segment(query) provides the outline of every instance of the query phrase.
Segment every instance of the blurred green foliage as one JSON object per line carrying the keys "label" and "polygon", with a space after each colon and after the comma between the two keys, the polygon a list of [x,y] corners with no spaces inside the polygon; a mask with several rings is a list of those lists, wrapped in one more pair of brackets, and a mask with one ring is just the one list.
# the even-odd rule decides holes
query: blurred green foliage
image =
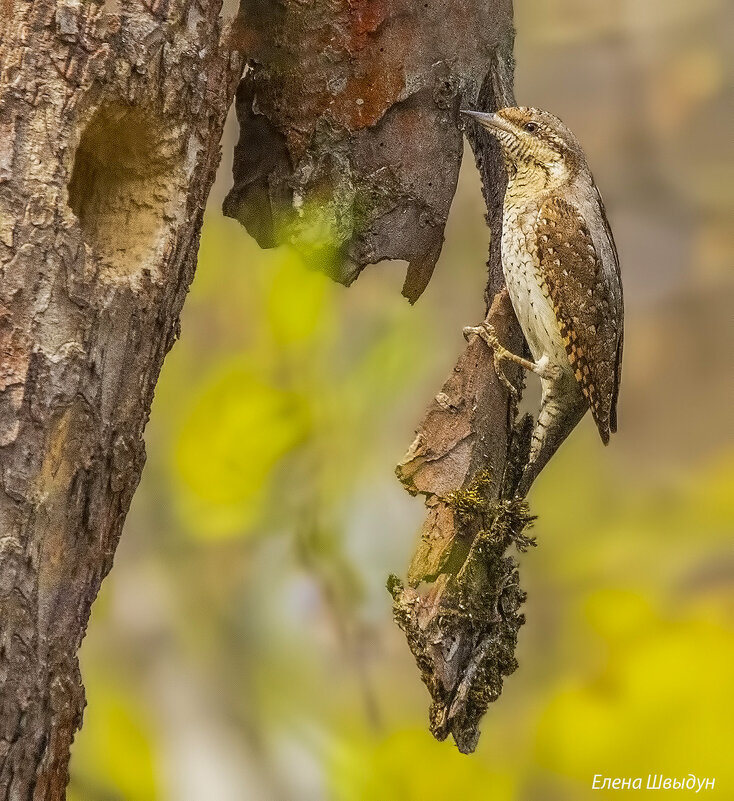
{"label": "blurred green foliage", "polygon": [[[420,343],[415,328],[391,324],[389,308],[373,321],[362,320],[369,329],[348,348],[341,347],[350,332],[349,312],[337,310],[344,291],[319,272],[307,268],[294,248],[283,247],[263,255],[229,221],[210,219],[205,229],[200,253],[208,288],[226,285],[231,278],[226,252],[236,253],[237,267],[247,279],[247,287],[234,287],[246,294],[246,348],[220,360],[192,382],[199,355],[180,359],[178,375],[168,368],[158,394],[171,391],[181,405],[181,419],[170,469],[176,485],[173,496],[180,522],[193,536],[216,537],[234,536],[261,525],[265,506],[293,488],[288,467],[281,469],[284,457],[294,455],[302,470],[312,470],[308,485],[319,484],[321,492],[345,493],[356,483],[364,462],[355,456],[364,450],[365,425],[372,424],[370,405],[402,391],[422,362]],[[325,444],[333,450],[328,459],[316,457]],[[207,307],[203,315],[216,311]]]}

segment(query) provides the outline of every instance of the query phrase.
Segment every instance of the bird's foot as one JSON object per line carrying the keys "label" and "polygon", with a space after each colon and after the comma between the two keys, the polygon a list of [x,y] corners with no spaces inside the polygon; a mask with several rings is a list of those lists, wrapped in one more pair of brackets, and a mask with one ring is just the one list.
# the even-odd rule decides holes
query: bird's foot
{"label": "bird's foot", "polygon": [[503,347],[497,338],[494,328],[491,324],[485,321],[480,326],[468,326],[463,329],[464,338],[468,341],[472,335],[477,335],[486,343],[492,353],[495,373],[498,378],[511,394],[516,402],[519,396],[517,388],[509,381],[502,368],[501,362],[505,359],[512,359],[513,355]]}
{"label": "bird's foot", "polygon": [[[499,362],[506,360],[514,363],[544,379],[554,381],[560,377],[560,369],[555,365],[551,364],[548,355],[544,354],[537,362],[518,356],[507,350],[498,340],[493,326],[486,321],[475,327],[465,327],[463,331],[464,337],[468,340],[471,335],[477,335],[481,337],[492,351],[496,370]],[[498,376],[508,386],[506,377],[497,370]]]}
{"label": "bird's foot", "polygon": [[477,326],[468,326],[463,329],[464,338],[468,341],[472,335],[477,335],[484,340],[490,349],[496,352],[505,354],[509,352],[500,344],[493,326],[489,322],[485,321]]}
{"label": "bird's foot", "polygon": [[493,326],[485,321],[478,326],[471,326],[463,328],[463,334],[467,342],[472,335],[477,335],[485,342],[492,352],[495,372],[499,379],[517,402],[519,395],[518,390],[509,380],[502,369],[501,362],[506,360],[514,362],[529,370],[534,370],[534,363],[517,356],[506,349],[499,341]]}

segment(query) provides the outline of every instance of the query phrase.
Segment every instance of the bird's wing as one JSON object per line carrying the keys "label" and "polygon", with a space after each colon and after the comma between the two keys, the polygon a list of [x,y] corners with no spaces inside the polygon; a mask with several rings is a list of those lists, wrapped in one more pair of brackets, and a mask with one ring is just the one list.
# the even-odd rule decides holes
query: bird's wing
{"label": "bird's wing", "polygon": [[615,383],[610,414],[610,429],[612,433],[617,432],[617,404],[621,379],[624,332],[624,318],[623,295],[619,258],[616,244],[608,220],[604,203],[598,188],[593,184],[605,228],[605,232],[612,250],[614,272],[617,281],[618,291],[616,307],[618,322],[618,343],[616,356],[615,377]]}
{"label": "bird's wing", "polygon": [[571,366],[587,400],[603,442],[608,442],[618,383],[617,361],[621,356],[619,305],[615,300],[586,223],[578,208],[559,197],[553,196],[544,202],[539,212],[536,224],[538,259],[542,276],[546,283]]}

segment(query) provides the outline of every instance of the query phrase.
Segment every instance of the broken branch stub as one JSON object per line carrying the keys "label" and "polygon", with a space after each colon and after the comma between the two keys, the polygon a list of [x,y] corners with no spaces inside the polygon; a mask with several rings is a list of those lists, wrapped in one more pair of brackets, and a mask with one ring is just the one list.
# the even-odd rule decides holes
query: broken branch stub
{"label": "broken branch stub", "polygon": [[[419,544],[408,573],[408,586],[392,575],[388,581],[396,623],[402,628],[432,698],[430,725],[432,733],[441,741],[451,734],[461,752],[472,753],[478,741],[480,721],[489,704],[500,696],[504,677],[516,670],[515,652],[518,631],[525,619],[519,610],[526,596],[520,588],[516,561],[505,553],[513,544],[522,552],[535,542],[524,533],[533,520],[522,497],[518,497],[518,486],[529,455],[533,421],[528,415],[517,421],[517,402],[496,374],[491,353],[482,340],[474,336],[428,410],[415,439],[396,473],[409,493],[425,495],[428,512]],[[491,136],[475,127],[467,130],[482,181],[491,238],[487,292],[488,320],[501,340],[512,352],[521,353],[525,342],[504,286],[499,247],[506,175],[497,144]],[[509,53],[499,53],[492,62],[476,103],[480,109],[491,111],[515,103],[512,91],[512,60]],[[503,364],[505,376],[521,391],[524,377],[517,365]]]}
{"label": "broken branch stub", "polygon": [[271,4],[256,0],[242,0],[238,44],[251,60],[236,97],[241,138],[235,152],[233,188],[224,202],[224,213],[239,220],[264,248],[290,241],[314,264],[345,284],[351,283],[366,265],[385,259],[403,259],[409,263],[403,294],[414,302],[427,286],[441,250],[446,220],[455,190],[462,151],[462,138],[456,122],[461,104],[473,105],[490,63],[498,52],[510,53],[512,40],[512,1],[494,0],[486,3],[392,0],[316,0],[307,4],[294,0]]}
{"label": "broken branch stub", "polygon": [[[513,543],[522,551],[534,543],[522,532],[533,521],[524,502],[514,494],[528,454],[532,424],[529,417],[514,425],[515,403],[494,372],[490,351],[477,336],[469,344],[439,394],[434,399],[403,462],[397,468],[398,476],[408,492],[424,494],[428,513],[408,575],[408,587],[392,576],[387,586],[393,596],[395,620],[403,630],[432,698],[430,724],[432,733],[441,741],[451,734],[461,752],[473,752],[479,737],[478,724],[489,704],[500,696],[503,678],[518,667],[514,656],[518,631],[525,618],[518,612],[525,596],[520,588],[516,562],[505,553]],[[505,290],[497,295],[487,318],[504,341],[515,339],[517,323]],[[523,379],[511,366],[510,379],[516,384]]]}

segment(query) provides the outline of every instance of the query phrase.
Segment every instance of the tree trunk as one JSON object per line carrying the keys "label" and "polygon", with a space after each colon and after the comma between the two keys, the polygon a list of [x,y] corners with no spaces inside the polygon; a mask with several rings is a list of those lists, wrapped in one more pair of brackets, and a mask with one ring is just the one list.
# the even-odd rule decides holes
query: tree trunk
{"label": "tree trunk", "polygon": [[204,205],[217,168],[222,127],[241,69],[241,58],[226,47],[218,0],[121,0],[105,3],[77,0],[1,0],[0,5],[0,623],[0,800],[61,799],[65,796],[70,745],[81,721],[84,697],[76,654],[102,579],[110,569],[120,531],[144,463],[143,433],[161,364],[177,335],[178,317],[193,274]]}

